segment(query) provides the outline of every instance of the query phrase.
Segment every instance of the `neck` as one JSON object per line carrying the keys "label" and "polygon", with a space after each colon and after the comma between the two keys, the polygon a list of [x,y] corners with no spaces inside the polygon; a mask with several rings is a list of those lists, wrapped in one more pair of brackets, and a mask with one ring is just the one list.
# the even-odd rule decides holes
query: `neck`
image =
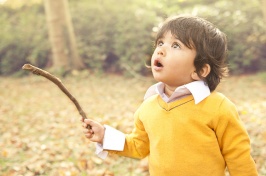
{"label": "neck", "polygon": [[177,87],[172,87],[165,84],[164,91],[165,94],[169,97],[173,94],[176,88]]}

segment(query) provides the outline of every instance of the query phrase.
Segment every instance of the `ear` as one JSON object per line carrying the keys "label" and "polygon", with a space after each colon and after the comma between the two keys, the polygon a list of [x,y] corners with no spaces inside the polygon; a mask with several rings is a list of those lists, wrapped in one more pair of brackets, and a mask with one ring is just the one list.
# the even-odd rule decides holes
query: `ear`
{"label": "ear", "polygon": [[207,77],[211,70],[211,68],[209,64],[205,64],[202,69],[201,72],[201,76],[205,78],[206,77]]}
{"label": "ear", "polygon": [[193,80],[198,80],[196,81],[200,80],[202,79],[199,77],[201,76],[202,77],[206,78],[204,77],[207,77],[211,70],[211,68],[209,64],[205,64],[200,72],[200,75],[200,76],[196,73],[196,71],[193,72],[191,76]]}

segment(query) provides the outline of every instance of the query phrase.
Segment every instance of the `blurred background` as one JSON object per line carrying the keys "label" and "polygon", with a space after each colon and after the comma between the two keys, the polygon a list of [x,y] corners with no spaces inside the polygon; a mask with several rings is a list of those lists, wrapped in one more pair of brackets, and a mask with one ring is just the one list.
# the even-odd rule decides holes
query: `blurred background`
{"label": "blurred background", "polygon": [[43,1],[39,0],[0,0],[0,7],[1,12],[0,17],[1,32],[0,35],[0,75],[23,74],[19,72],[23,63],[30,63],[42,68],[45,67],[53,67],[64,72],[75,69],[85,68],[95,72],[113,72],[123,74],[128,74],[128,69],[131,72],[143,75],[147,75],[147,70],[144,63],[148,63],[153,50],[153,40],[158,26],[163,20],[169,16],[176,15],[183,13],[197,15],[210,21],[227,34],[229,43],[229,62],[231,74],[252,73],[266,69],[266,6],[265,0],[237,0],[233,1],[227,0],[221,0],[217,1],[209,0],[165,0],[161,1],[151,0],[92,0],[60,0],[56,1],[48,0]]}
{"label": "blurred background", "polygon": [[144,95],[149,86],[155,83],[145,65],[149,63],[153,50],[153,41],[159,25],[168,17],[185,13],[200,16],[212,22],[227,35],[229,47],[228,62],[230,70],[230,76],[223,81],[217,89],[224,94],[236,104],[240,115],[250,136],[252,148],[252,155],[256,162],[259,175],[266,176],[266,93],[266,0],[221,0],[217,1],[211,0],[74,0],[0,0],[0,154],[0,175],[7,176],[33,176],[37,175],[68,176],[78,176],[82,175],[97,176],[148,176],[148,159],[138,160],[111,155],[105,160],[99,159],[94,153],[95,149],[94,144],[85,138],[83,134],[79,115],[72,102],[54,85],[44,78],[33,75],[21,68],[26,62],[44,69],[61,78],[65,85],[79,102],[89,117],[127,133],[133,129],[133,114],[141,103]]}

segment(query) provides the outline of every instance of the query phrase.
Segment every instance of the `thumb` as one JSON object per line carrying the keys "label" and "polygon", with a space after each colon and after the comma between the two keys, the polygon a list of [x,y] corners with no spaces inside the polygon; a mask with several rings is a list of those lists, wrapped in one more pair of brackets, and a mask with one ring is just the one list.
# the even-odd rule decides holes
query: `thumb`
{"label": "thumb", "polygon": [[98,128],[100,126],[102,126],[99,122],[91,120],[92,119],[85,119],[84,122],[86,125],[91,127],[92,129],[93,127]]}
{"label": "thumb", "polygon": [[88,124],[86,125],[92,125],[90,123],[93,121],[90,119],[84,119],[84,123]]}

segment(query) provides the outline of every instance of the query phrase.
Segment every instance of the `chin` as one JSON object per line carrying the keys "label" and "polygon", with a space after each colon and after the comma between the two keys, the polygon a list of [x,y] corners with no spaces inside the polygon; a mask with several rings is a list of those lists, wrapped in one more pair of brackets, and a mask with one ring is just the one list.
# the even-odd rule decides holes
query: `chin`
{"label": "chin", "polygon": [[160,78],[160,77],[153,74],[154,81],[155,80],[158,82],[164,82],[164,79]]}

